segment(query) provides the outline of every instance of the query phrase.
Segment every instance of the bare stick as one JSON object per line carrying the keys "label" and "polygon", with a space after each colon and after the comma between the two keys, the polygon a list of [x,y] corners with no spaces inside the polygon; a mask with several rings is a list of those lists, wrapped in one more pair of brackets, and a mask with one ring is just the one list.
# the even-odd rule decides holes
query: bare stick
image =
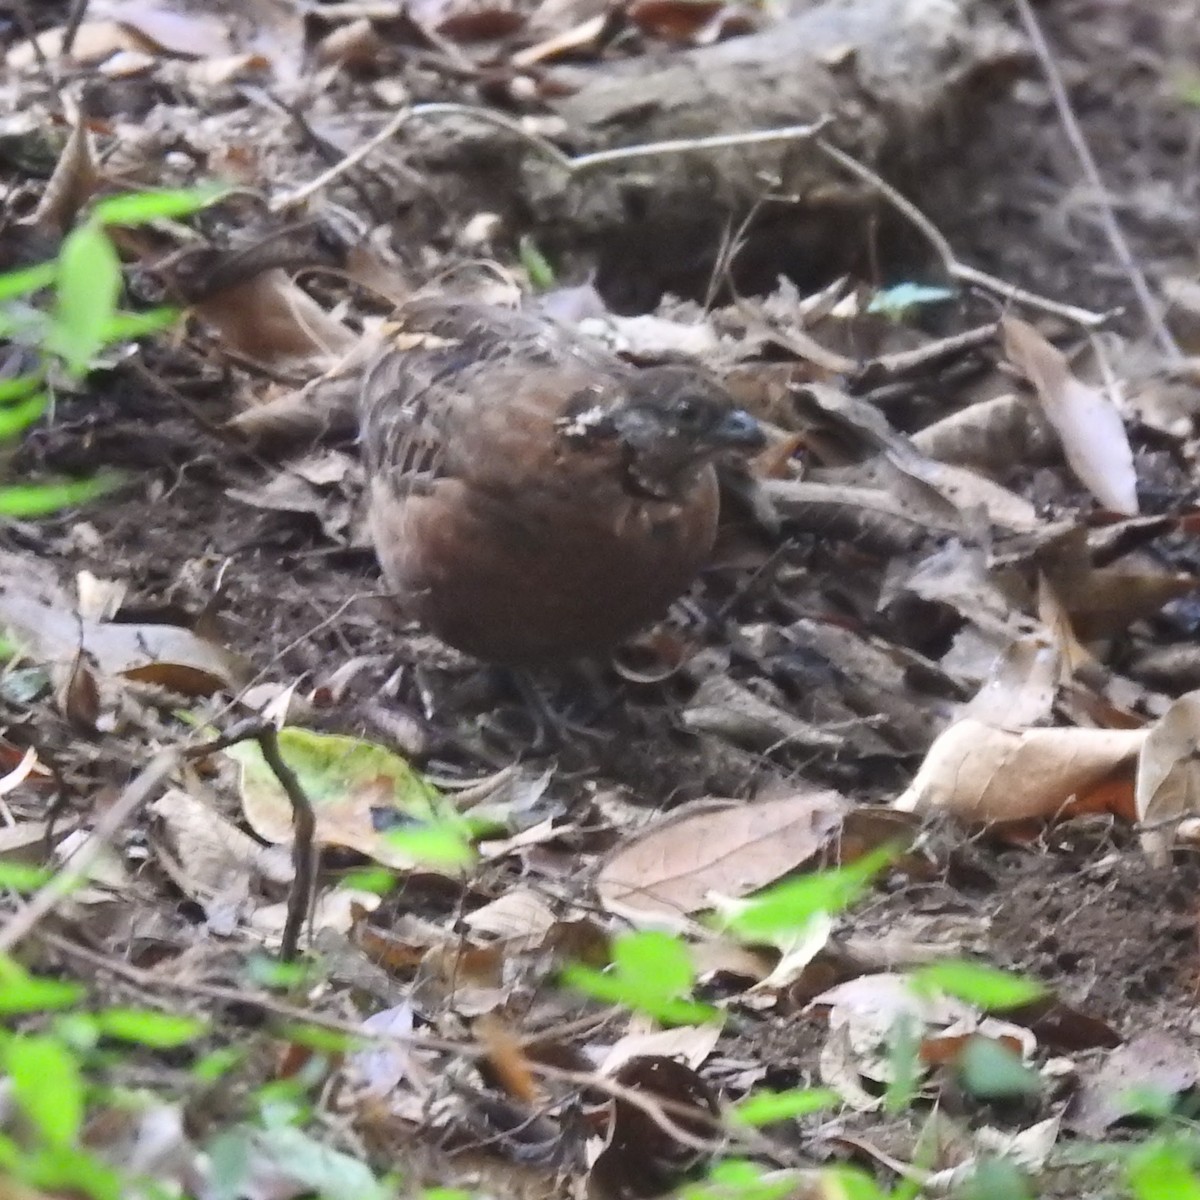
{"label": "bare stick", "polygon": [[312,805],[291,767],[284,761],[279,748],[277,731],[273,725],[269,725],[258,734],[257,739],[264,758],[286,793],[292,808],[294,841],[293,850],[294,876],[289,894],[286,918],[281,940],[281,958],[287,963],[296,957],[301,930],[311,910],[315,886],[316,856],[314,843],[315,817]]}
{"label": "bare stick", "polygon": [[502,128],[527,142],[549,161],[572,177],[621,161],[689,152],[698,152],[815,137],[830,121],[827,116],[808,124],[691,139],[677,139],[624,147],[572,157],[565,154],[549,141],[525,128],[519,120],[499,112],[463,104],[445,102],[420,104],[398,113],[371,138],[309,183],[272,201],[271,210],[278,211],[294,207],[356,165],[375,149],[389,140],[411,119],[450,116],[464,117]]}
{"label": "bare stick", "polygon": [[1184,355],[1166,325],[1143,270],[1135,258],[1118,220],[1096,163],[1074,113],[1060,72],[1029,0],[1013,0],[1046,76],[1060,121],[1096,198],[1105,232],[1116,259],[1126,274],[1148,326],[1164,354],[1175,364],[1183,361]]}
{"label": "bare stick", "polygon": [[222,736],[201,745],[188,748],[184,753],[187,758],[199,758],[247,740],[256,740],[264,759],[285,792],[291,806],[293,821],[293,857],[294,875],[289,892],[285,923],[281,938],[281,959],[285,962],[295,961],[303,924],[311,911],[315,888],[317,856],[315,846],[315,814],[311,803],[295,773],[282,757],[275,724],[260,718],[252,718],[235,726]]}
{"label": "bare stick", "polygon": [[78,31],[85,17],[87,11],[89,0],[72,0],[72,2],[64,32],[61,51],[62,58],[66,59],[70,57]]}
{"label": "bare stick", "polygon": [[962,263],[956,257],[947,239],[918,208],[871,169],[819,136],[814,142],[820,150],[858,178],[872,186],[925,236],[938,255],[947,274],[956,280],[983,288],[1005,298],[1075,322],[1087,328],[1096,327],[1106,322],[1112,314],[1096,312],[1043,297]]}
{"label": "bare stick", "polygon": [[52,74],[46,54],[37,33],[36,27],[30,17],[25,0],[15,0],[11,10],[16,23],[31,45],[32,52],[40,70],[51,81]]}

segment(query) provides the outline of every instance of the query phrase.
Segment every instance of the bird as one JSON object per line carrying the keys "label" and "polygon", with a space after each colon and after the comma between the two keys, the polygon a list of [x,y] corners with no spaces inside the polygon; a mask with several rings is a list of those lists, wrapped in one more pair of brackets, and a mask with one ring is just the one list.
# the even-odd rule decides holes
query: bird
{"label": "bird", "polygon": [[367,480],[366,524],[391,598],[402,614],[457,650],[497,667],[534,669],[605,654],[658,618],[689,588],[711,555],[717,530],[719,487],[714,465],[727,455],[749,455],[766,444],[763,430],[698,363],[672,363],[638,369],[582,334],[543,315],[462,299],[409,300],[390,325],[386,345],[364,373],[358,404],[359,436]]}

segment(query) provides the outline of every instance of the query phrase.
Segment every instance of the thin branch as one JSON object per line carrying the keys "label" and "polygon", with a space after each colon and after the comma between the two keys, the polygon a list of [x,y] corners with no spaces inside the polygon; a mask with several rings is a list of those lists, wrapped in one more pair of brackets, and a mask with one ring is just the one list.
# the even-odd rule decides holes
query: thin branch
{"label": "thin branch", "polygon": [[281,959],[285,962],[295,961],[302,928],[311,911],[315,892],[317,856],[315,844],[315,815],[311,802],[294,771],[285,761],[280,750],[277,729],[272,722],[256,717],[239,723],[218,738],[186,750],[182,754],[189,759],[204,757],[247,740],[256,740],[265,761],[287,796],[292,810],[293,826],[293,878],[289,891],[285,923],[281,938]]}
{"label": "thin branch", "polygon": [[1147,325],[1165,355],[1175,364],[1183,361],[1184,355],[1164,322],[1161,310],[1151,291],[1146,275],[1134,256],[1118,220],[1097,165],[1073,111],[1062,76],[1029,0],[1013,0],[1044,72],[1061,123],[1090,186],[1093,190],[1110,247],[1127,277],[1142,310]]}
{"label": "thin branch", "polygon": [[277,730],[269,724],[256,737],[265,760],[287,795],[292,808],[294,841],[293,848],[294,876],[289,893],[286,918],[281,940],[281,957],[284,962],[293,961],[296,956],[301,930],[311,911],[315,888],[317,855],[314,842],[315,828],[314,810],[295,773],[282,757],[279,746]]}
{"label": "thin branch", "polygon": [[89,0],[72,0],[72,2],[64,32],[61,50],[62,59],[68,59],[71,54],[76,38],[87,12]]}
{"label": "thin branch", "polygon": [[[69,956],[126,981],[152,996],[164,990],[204,999],[241,1005],[254,1005],[283,1020],[308,1024],[376,1044],[391,1044],[474,1059],[486,1058],[490,1048],[477,1042],[459,1042],[418,1033],[400,1033],[364,1028],[361,1023],[302,1008],[261,992],[182,979],[160,971],[148,971],[106,955],[59,934],[41,930],[38,938],[45,944]],[[694,1137],[663,1118],[669,1114],[712,1129],[752,1152],[768,1155],[778,1162],[792,1164],[796,1157],[751,1128],[726,1128],[721,1117],[689,1104],[633,1089],[599,1073],[577,1071],[529,1059],[528,1067],[536,1076],[606,1093],[641,1110],[661,1128],[670,1123],[670,1134],[691,1145]],[[712,1149],[711,1144],[696,1138],[697,1148]],[[540,1033],[522,1042],[538,1041]]]}
{"label": "thin branch", "polygon": [[389,140],[410,120],[449,116],[473,119],[504,129],[525,141],[551,163],[572,177],[627,160],[813,138],[831,121],[827,115],[807,124],[690,139],[676,139],[616,148],[573,157],[567,155],[547,139],[531,132],[517,119],[500,112],[458,103],[439,102],[415,105],[398,113],[373,136],[315,179],[290,193],[278,197],[270,204],[273,212],[295,207],[355,166],[377,148]]}
{"label": "thin branch", "polygon": [[875,188],[895,209],[909,220],[927,239],[939,257],[946,272],[951,278],[986,289],[1007,299],[1074,322],[1086,328],[1094,328],[1106,322],[1112,314],[1096,312],[1056,301],[1028,291],[963,263],[957,259],[947,239],[918,208],[871,169],[819,136],[814,142],[820,150],[858,178]]}

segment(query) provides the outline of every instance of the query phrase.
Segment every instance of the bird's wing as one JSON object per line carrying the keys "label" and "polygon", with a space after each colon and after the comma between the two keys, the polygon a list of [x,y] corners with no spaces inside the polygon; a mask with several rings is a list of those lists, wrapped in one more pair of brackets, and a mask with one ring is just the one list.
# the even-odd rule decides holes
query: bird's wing
{"label": "bird's wing", "polygon": [[402,311],[389,343],[367,370],[360,395],[359,426],[367,469],[374,478],[387,480],[392,492],[401,497],[429,485],[440,476],[459,474],[470,465],[459,460],[455,447],[476,445],[487,429],[497,425],[495,405],[513,402],[518,393],[538,395],[532,383],[543,370],[577,378],[591,371],[623,374],[628,368],[603,348],[542,317],[473,303],[431,300],[411,302]]}

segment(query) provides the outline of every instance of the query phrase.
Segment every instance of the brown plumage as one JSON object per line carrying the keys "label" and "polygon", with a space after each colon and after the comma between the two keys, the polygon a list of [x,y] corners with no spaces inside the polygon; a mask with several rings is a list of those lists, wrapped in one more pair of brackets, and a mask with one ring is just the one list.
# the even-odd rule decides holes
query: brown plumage
{"label": "brown plumage", "polygon": [[757,449],[764,438],[754,419],[737,409],[717,382],[695,366],[667,366],[637,370],[567,329],[541,317],[467,302],[417,301],[401,310],[400,332],[366,375],[360,401],[360,434],[370,481],[369,525],[384,575],[403,611],[452,646],[489,662],[529,667],[608,650],[657,617],[691,584],[712,550],[718,513],[718,487],[712,461],[725,451]]}

